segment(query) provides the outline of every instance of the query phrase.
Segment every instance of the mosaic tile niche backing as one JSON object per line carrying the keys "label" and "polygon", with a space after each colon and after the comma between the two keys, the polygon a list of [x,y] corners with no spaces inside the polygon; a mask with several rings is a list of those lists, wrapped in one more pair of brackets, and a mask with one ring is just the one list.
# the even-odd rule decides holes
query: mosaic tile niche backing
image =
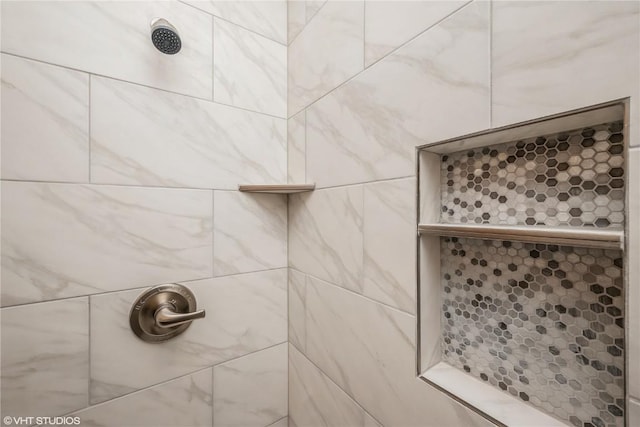
{"label": "mosaic tile niche backing", "polygon": [[539,137],[451,154],[442,157],[441,169],[442,221],[446,223],[472,223],[565,226],[622,226],[624,222],[624,170],[622,122],[615,122],[548,136]]}
{"label": "mosaic tile niche backing", "polygon": [[[622,251],[475,239],[441,237],[442,310],[442,355],[443,361],[576,427],[623,427],[625,411],[623,257]],[[579,226],[622,226],[624,222],[623,144],[620,123],[611,123],[556,135],[454,153],[442,157],[442,221],[449,223],[474,223]]]}

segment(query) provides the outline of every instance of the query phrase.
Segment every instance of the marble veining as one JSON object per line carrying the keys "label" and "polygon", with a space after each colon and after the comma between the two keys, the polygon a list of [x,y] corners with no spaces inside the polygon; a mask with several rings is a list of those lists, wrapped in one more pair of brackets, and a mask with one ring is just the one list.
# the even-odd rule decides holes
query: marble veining
{"label": "marble veining", "polygon": [[414,174],[415,146],[483,129],[489,128],[489,3],[475,1],[443,21],[317,102],[307,110],[307,159],[316,159],[307,165],[307,178],[322,187],[409,176]]}
{"label": "marble veining", "polygon": [[290,116],[297,113],[314,101],[363,69],[363,0],[342,2],[329,2],[321,8],[317,14],[299,35],[290,43],[288,51],[288,112]]}
{"label": "marble veining", "polygon": [[214,101],[286,118],[287,114],[287,50],[286,46],[219,19],[214,18],[214,49],[215,60],[214,69]]}
{"label": "marble veining", "polygon": [[287,1],[287,25],[288,43],[290,43],[304,28],[306,24],[306,1]]}
{"label": "marble veining", "polygon": [[363,229],[364,239],[364,275],[363,294],[367,296],[410,313],[415,313],[416,306],[415,293],[415,268],[416,256],[415,233],[415,200],[416,196],[415,179],[411,178],[402,180],[390,181],[368,184],[364,185],[364,225]]}
{"label": "marble veining", "polygon": [[131,333],[128,321],[128,315],[131,305],[142,289],[91,296],[91,403],[96,403],[194,371],[287,341],[287,269],[278,269],[266,271],[183,283],[197,295],[198,307],[206,310],[206,317],[195,321],[185,333],[161,345],[151,345],[140,340]]}
{"label": "marble veining", "polygon": [[255,1],[211,0],[184,0],[183,2],[248,29],[283,44],[287,44],[287,1],[283,0]]}
{"label": "marble veining", "polygon": [[[639,25],[640,3],[634,2],[494,2],[493,7],[492,62],[492,92],[493,126],[495,127],[621,98],[631,96],[634,112],[631,117],[638,116],[638,103],[636,99],[640,94],[640,29]],[[636,129],[632,137],[633,145],[638,145],[638,127],[634,125]]]}
{"label": "marble veining", "polygon": [[269,425],[286,416],[288,412],[288,394],[287,371],[288,348],[287,342],[219,365],[214,367],[213,401],[214,427],[263,427]]}
{"label": "marble veining", "polygon": [[[213,63],[212,52],[212,17],[177,1],[136,1],[126,2],[84,1],[80,2],[22,1],[7,1],[2,4],[2,51],[76,69],[211,100]],[[184,43],[179,55],[165,55],[155,49],[151,43],[149,23],[152,17],[166,16],[178,30]]]}
{"label": "marble veining", "polygon": [[390,52],[447,16],[465,4],[469,0],[429,1],[391,1],[365,0],[365,67],[369,66],[385,56]]}
{"label": "marble veining", "polygon": [[329,0],[302,0],[305,4],[305,15],[306,21],[308,24],[311,20],[321,9],[327,2]]}
{"label": "marble veining", "polygon": [[297,426],[331,427],[338,426],[361,427],[379,427],[380,425],[350,397],[336,385],[319,369],[308,360],[303,353],[299,352],[294,346],[289,346],[289,362],[290,418],[293,424]]}
{"label": "marble veining", "polygon": [[92,101],[91,177],[93,182],[155,186],[236,189],[239,182],[263,183],[284,182],[286,178],[286,120],[222,105],[97,77],[92,79]]}
{"label": "marble veining", "polygon": [[212,425],[212,369],[208,368],[192,374],[119,398],[76,412],[70,416],[80,416],[82,426],[98,427],[133,426],[184,427],[199,427]]}
{"label": "marble veining", "polygon": [[24,416],[58,416],[86,406],[88,398],[88,364],[89,332],[87,327],[89,314],[88,299],[85,297],[0,309],[0,316],[2,327],[1,379],[2,384],[1,403],[3,416],[19,417]]}
{"label": "marble veining", "polygon": [[214,275],[219,276],[254,271],[283,267],[287,267],[287,200],[285,195],[253,194],[225,191],[214,191]]}
{"label": "marble veining", "polygon": [[287,165],[287,178],[289,183],[306,183],[306,111],[303,111],[287,120]]}
{"label": "marble veining", "polygon": [[10,305],[55,299],[182,280],[191,280],[212,276],[212,207],[210,191],[17,182],[2,182],[2,305]]}
{"label": "marble veining", "polygon": [[453,402],[439,391],[428,386],[415,376],[415,316],[384,306],[333,285],[309,276],[307,284],[307,347],[306,356],[353,399],[384,425],[422,425],[427,418],[434,425],[488,426],[492,424],[460,405]]}
{"label": "marble veining", "polygon": [[302,351],[306,351],[306,326],[305,322],[306,300],[306,275],[300,272],[291,268],[288,271],[288,318],[289,326],[288,339],[290,343]]}
{"label": "marble veining", "polygon": [[363,215],[363,186],[355,186],[317,191],[289,196],[289,241],[290,265],[299,270],[355,291],[362,293],[363,239],[362,235]]}
{"label": "marble veining", "polygon": [[21,179],[84,182],[88,181],[89,132],[89,78],[86,74],[8,55],[2,53],[2,179]]}

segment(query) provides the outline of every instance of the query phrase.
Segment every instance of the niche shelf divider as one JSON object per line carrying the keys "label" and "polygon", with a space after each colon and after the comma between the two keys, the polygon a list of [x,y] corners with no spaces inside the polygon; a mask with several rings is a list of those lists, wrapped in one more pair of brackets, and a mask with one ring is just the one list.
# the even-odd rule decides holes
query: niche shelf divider
{"label": "niche shelf divider", "polygon": [[533,226],[501,225],[473,224],[458,224],[437,223],[433,224],[418,224],[418,230],[419,234],[426,234],[450,237],[475,238],[489,240],[503,240],[534,243],[540,243],[579,247],[610,249],[623,249],[624,241],[624,230],[620,228],[608,228],[604,229],[567,227]]}
{"label": "niche shelf divider", "polygon": [[315,190],[315,184],[246,184],[244,185],[239,185],[238,191],[242,192],[274,194],[292,194],[296,193],[309,192]]}
{"label": "niche shelf divider", "polygon": [[417,377],[499,426],[585,426],[624,427],[626,418],[626,369],[625,338],[628,322],[625,310],[627,287],[625,270],[630,263],[625,235],[630,214],[626,202],[629,111],[629,99],[624,99],[419,146],[416,150],[418,186],[417,196]]}

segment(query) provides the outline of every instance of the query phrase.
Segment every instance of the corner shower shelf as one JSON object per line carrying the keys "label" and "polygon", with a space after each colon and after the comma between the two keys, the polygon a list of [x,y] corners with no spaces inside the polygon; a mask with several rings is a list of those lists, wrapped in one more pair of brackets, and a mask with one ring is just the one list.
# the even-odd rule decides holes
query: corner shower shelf
{"label": "corner shower shelf", "polygon": [[504,240],[534,243],[541,243],[580,247],[608,249],[623,249],[624,233],[622,229],[611,228],[560,227],[472,224],[456,224],[436,223],[434,224],[418,224],[418,230],[420,234],[492,240]]}
{"label": "corner shower shelf", "polygon": [[315,184],[262,184],[254,185],[248,184],[250,185],[239,185],[239,191],[244,192],[278,194],[289,194],[313,191],[315,188]]}

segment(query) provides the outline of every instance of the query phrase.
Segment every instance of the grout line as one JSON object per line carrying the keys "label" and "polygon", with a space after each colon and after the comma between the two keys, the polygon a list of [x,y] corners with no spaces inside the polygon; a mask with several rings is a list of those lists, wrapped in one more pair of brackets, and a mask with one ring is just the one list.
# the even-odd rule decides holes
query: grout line
{"label": "grout line", "polygon": [[[303,109],[309,108],[338,89],[352,81],[375,65],[404,47],[428,31],[452,16],[474,1],[470,0],[444,17],[433,24],[416,35],[399,46],[390,51],[386,54],[378,59],[362,70],[347,79],[332,89],[311,102],[304,106]],[[292,116],[303,110],[301,108],[300,110],[291,115]]]}
{"label": "grout line", "polygon": [[[309,20],[307,20],[306,15],[306,5],[305,8],[305,21],[303,25],[301,30],[296,34],[292,40],[288,40],[287,47],[291,46],[295,40],[297,40],[307,27],[312,21],[319,13],[324,7],[327,3],[327,0],[325,0],[323,3],[316,11]],[[287,0],[290,1],[303,1],[301,0]]]}
{"label": "grout line", "polygon": [[215,386],[216,376],[213,367],[211,369],[211,427],[215,426],[215,418],[216,414],[215,397],[213,393],[215,390]]}
{"label": "grout line", "polygon": [[128,398],[133,395],[153,388],[165,385],[171,382],[204,372],[208,369],[213,369],[214,365],[210,365],[205,367],[197,369],[188,373],[175,377],[135,390],[100,402],[95,404],[91,404],[85,408],[77,409],[71,412],[62,416],[64,416],[76,413],[82,411],[95,408],[109,403],[121,399]]}
{"label": "grout line", "polygon": [[307,146],[308,148],[307,139],[308,138],[307,131],[307,110],[306,108],[302,111],[304,111],[304,182],[307,183],[308,177],[307,169],[308,161],[308,157]]}
{"label": "grout line", "polygon": [[332,283],[308,273],[305,273],[306,276],[322,283],[339,289],[345,291],[354,295],[365,299],[371,302],[395,311],[415,318],[416,315],[398,308],[376,300],[363,294],[357,292],[346,288],[342,286]]}
{"label": "grout line", "polygon": [[215,209],[216,205],[215,198],[216,200],[215,194],[215,190],[211,190],[212,213],[212,221],[211,225],[212,235],[212,277],[215,277],[215,265],[216,261],[215,254]]}
{"label": "grout line", "polygon": [[[74,299],[89,297],[94,297],[117,293],[136,290],[141,291],[146,289],[167,282],[160,282],[138,286],[131,288],[127,288],[104,291],[94,293],[77,295],[51,299],[8,305],[0,307],[0,311],[2,310],[26,306],[30,306],[36,304],[43,304]],[[183,280],[175,280],[171,283],[190,284],[200,281],[206,280],[227,278],[247,275],[280,270],[288,268],[289,267],[276,267],[267,269],[251,271],[239,273],[234,273],[225,275],[209,277],[205,277]]]}
{"label": "grout line", "polygon": [[211,93],[211,100],[215,103],[215,83],[216,79],[215,77],[216,69],[215,64],[216,66],[215,55],[215,24],[216,26],[215,20],[213,16],[211,16],[211,23],[212,39],[211,50],[212,54],[211,73],[212,82]]}
{"label": "grout line", "polygon": [[265,427],[270,427],[274,425],[287,418],[288,418],[288,415],[285,416],[268,425]]}
{"label": "grout line", "polygon": [[388,178],[373,180],[359,182],[353,183],[341,184],[332,186],[320,187],[316,187],[313,191],[329,190],[334,189],[344,188],[361,185],[373,184],[400,180],[409,179],[414,179],[417,177],[413,174],[411,175]]}
{"label": "grout line", "polygon": [[91,170],[92,172],[92,130],[91,126],[92,118],[92,99],[91,95],[92,93],[92,89],[91,87],[92,77],[90,73],[88,76],[88,138],[88,172],[87,181],[91,182],[92,175]]}
{"label": "grout line", "polygon": [[363,293],[365,289],[365,258],[366,254],[365,227],[365,223],[366,219],[365,210],[366,203],[365,202],[366,193],[365,189],[365,185],[362,185],[361,188],[362,206],[361,204],[361,215],[360,234],[362,237],[361,260],[361,274],[359,286]]}
{"label": "grout line", "polygon": [[[84,185],[102,187],[115,187],[128,188],[151,189],[179,190],[202,191],[215,190],[216,191],[237,192],[237,189],[220,188],[210,187],[175,187],[152,185],[130,184],[105,183],[93,182],[48,181],[40,180],[10,179],[4,178],[0,181],[7,182],[41,184],[74,185]],[[323,187],[318,187],[313,191],[327,190],[354,186],[386,182],[398,180],[409,179],[415,178],[415,174],[396,177],[388,178],[336,185]],[[306,152],[305,154],[305,168],[306,170]],[[631,149],[640,147],[630,147]],[[307,175],[305,170],[305,177]]]}
{"label": "grout line", "polygon": [[112,398],[89,406],[85,408],[77,409],[65,415],[72,414],[81,411],[94,408],[108,403],[112,401],[119,400],[144,391],[160,386],[165,385],[171,382],[204,372],[208,369],[212,369],[212,380],[213,378],[213,372],[214,368],[255,354],[287,343],[287,341],[283,341],[244,354],[243,355],[226,360],[194,370],[184,374],[164,380]]}
{"label": "grout line", "polygon": [[211,99],[175,91],[138,82],[131,81],[112,76],[100,74],[99,73],[50,62],[18,54],[0,51],[1,54],[36,62],[73,71],[90,75],[101,78],[120,82],[136,86],[154,90],[166,93],[198,100],[217,105],[220,105],[270,117],[283,120],[287,118],[263,112],[220,102]]}
{"label": "grout line", "polygon": [[381,422],[368,411],[352,396],[346,391],[338,384],[321,368],[312,360],[311,360],[307,354],[298,350],[303,357],[315,368],[322,373],[322,375],[341,391],[359,408],[365,413],[378,423],[381,427],[385,425]]}
{"label": "grout line", "polygon": [[77,185],[85,185],[101,187],[120,187],[129,188],[152,189],[181,190],[185,190],[206,191],[210,190],[232,192],[238,192],[238,188],[232,189],[227,188],[205,187],[177,187],[154,185],[130,184],[107,183],[95,182],[83,182],[61,181],[50,180],[20,179],[4,178],[0,181],[7,182],[43,184]]}
{"label": "grout line", "polygon": [[228,19],[219,15],[217,15],[199,8],[189,3],[187,3],[182,0],[178,0],[178,2],[195,9],[200,12],[208,15],[212,17],[212,18],[216,18],[231,24],[239,27],[254,34],[265,38],[286,47],[287,43],[280,42],[271,37],[265,35]]}
{"label": "grout line", "polygon": [[490,128],[493,128],[493,63],[493,2],[489,2],[489,50],[488,54],[489,62],[489,119]]}
{"label": "grout line", "polygon": [[91,296],[87,296],[88,314],[88,320],[87,324],[88,336],[87,334],[88,344],[87,348],[88,356],[88,365],[87,388],[87,398],[86,403],[88,407],[90,405],[91,383],[92,364],[91,361],[91,335],[92,337],[91,330]]}
{"label": "grout line", "polygon": [[216,367],[228,364],[228,363],[235,362],[239,360],[247,357],[252,356],[260,352],[272,349],[279,346],[288,344],[288,340],[285,340],[268,346],[263,348],[258,349],[227,360],[208,366],[211,367]]}
{"label": "grout line", "polygon": [[363,46],[362,57],[363,62],[362,63],[362,68],[363,72],[367,67],[366,62],[366,0],[362,0],[363,6],[363,33],[362,42]]}

